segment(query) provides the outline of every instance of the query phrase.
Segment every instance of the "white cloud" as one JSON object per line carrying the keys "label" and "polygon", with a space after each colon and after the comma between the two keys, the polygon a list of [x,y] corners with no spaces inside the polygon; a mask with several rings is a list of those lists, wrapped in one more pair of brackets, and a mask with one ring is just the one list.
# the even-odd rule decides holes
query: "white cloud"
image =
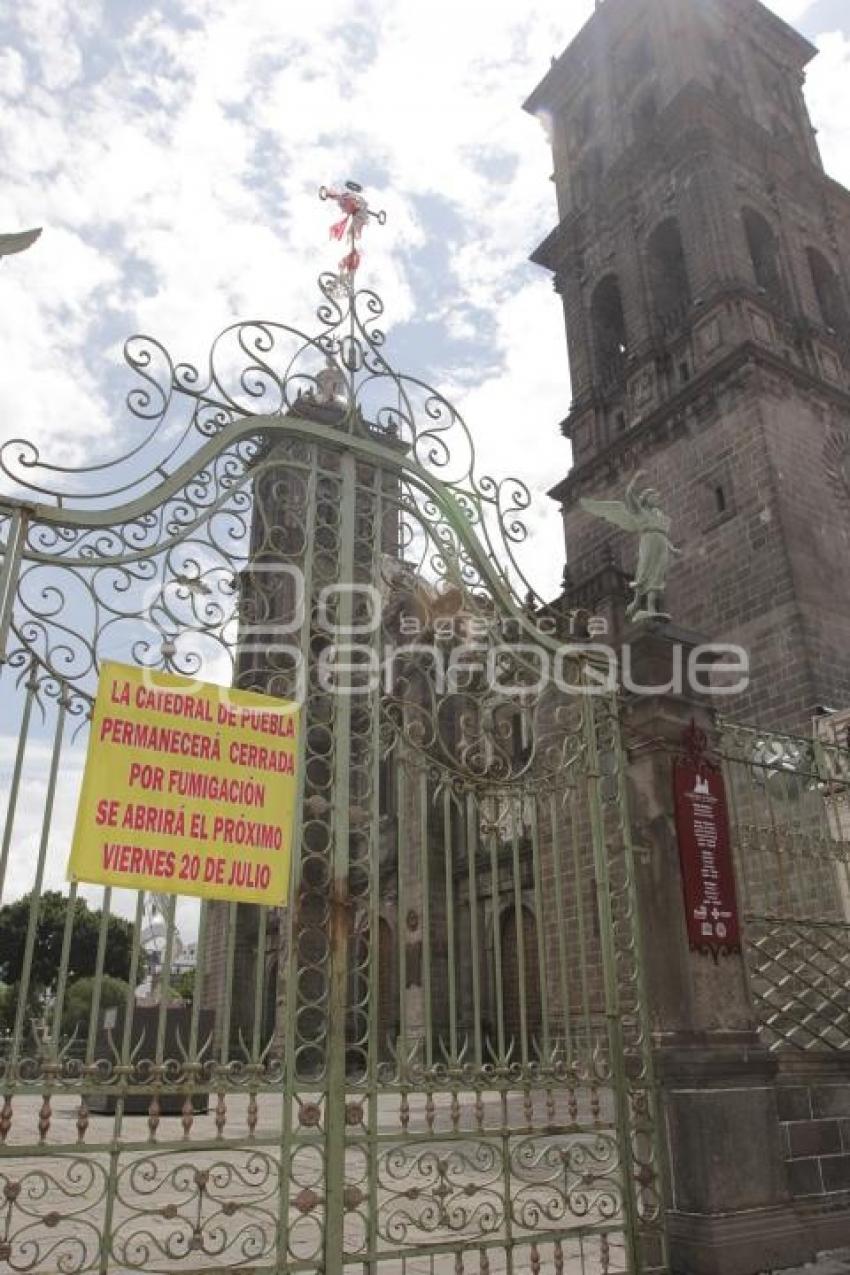
{"label": "white cloud", "polygon": [[768,0],[767,7],[771,9],[787,22],[799,22],[814,6],[817,0]]}
{"label": "white cloud", "polygon": [[821,151],[827,171],[840,182],[850,187],[850,146],[848,142],[848,121],[850,117],[850,38],[839,30],[821,35],[817,41],[820,53],[809,69],[807,96],[812,114],[818,128]]}
{"label": "white cloud", "polygon": [[[179,357],[203,364],[212,336],[237,317],[271,317],[311,327],[316,271],[335,265],[337,249],[326,240],[330,211],[315,200],[319,183],[354,176],[367,182],[373,201],[391,214],[387,229],[369,228],[363,276],[385,296],[389,331],[414,321],[418,344],[410,370],[446,383],[463,361],[465,385],[481,381],[464,400],[486,450],[495,435],[507,440],[494,462],[526,472],[540,491],[563,474],[567,452],[555,429],[570,401],[560,308],[551,296],[538,310],[549,284],[524,263],[527,252],[555,221],[548,148],[539,126],[519,110],[523,97],[592,11],[594,0],[531,0],[522,7],[442,0],[419,6],[400,0],[328,0],[319,7],[290,0],[175,0],[120,19],[98,0],[37,0],[16,9],[17,37],[0,57],[0,94],[16,104],[0,116],[0,141],[5,157],[0,222],[5,229],[44,222],[47,230],[36,250],[0,265],[0,348],[7,373],[0,377],[0,406],[5,428],[35,437],[66,465],[109,447],[129,427],[110,367],[120,340],[132,330],[150,330]],[[846,179],[846,37],[836,33],[822,38],[823,54],[810,73],[810,97],[829,166]],[[535,451],[512,450],[508,407],[520,402],[534,418]],[[813,7],[807,0],[775,0],[774,11],[795,22]],[[544,501],[534,515],[557,527],[557,512]]]}
{"label": "white cloud", "polygon": [[0,50],[0,96],[11,99],[19,98],[24,90],[25,80],[23,59],[18,51],[12,48]]}

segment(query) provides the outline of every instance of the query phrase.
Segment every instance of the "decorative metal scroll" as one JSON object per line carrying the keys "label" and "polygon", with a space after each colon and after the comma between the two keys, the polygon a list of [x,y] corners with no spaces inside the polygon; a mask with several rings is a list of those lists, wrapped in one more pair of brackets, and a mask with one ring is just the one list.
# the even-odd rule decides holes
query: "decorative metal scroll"
{"label": "decorative metal scroll", "polygon": [[[350,1265],[391,1272],[418,1258],[436,1275],[495,1271],[648,1272],[666,1268],[656,1115],[618,710],[612,697],[589,695],[585,658],[538,629],[539,607],[515,560],[530,496],[522,483],[476,475],[473,439],[454,407],[426,384],[393,371],[385,358],[380,299],[322,276],[318,336],[275,323],[239,323],[215,341],[206,370],[175,363],[155,340],[133,337],[126,354],[140,381],[127,400],[141,434],[123,457],[70,472],[48,464],[23,440],[4,445],[0,464],[12,491],[0,503],[0,635],[6,654],[0,678],[9,727],[0,773],[8,804],[0,848],[0,903],[30,891],[13,1021],[0,1049],[0,1267],[57,1274],[255,1269],[337,1274]],[[70,888],[55,966],[40,961],[42,898],[61,876],[96,672],[105,657],[301,699],[304,730],[290,910],[166,902],[155,1030],[139,1032],[135,988],[143,981],[145,897],[97,896],[97,939],[88,958],[78,952],[79,892]],[[191,1003],[173,1020],[177,924],[197,926],[197,965]],[[122,915],[133,923],[123,1000],[107,1007],[110,921]],[[71,1024],[67,1015],[82,970],[93,975],[87,1012]],[[339,660],[339,632],[355,634],[356,659]]]}

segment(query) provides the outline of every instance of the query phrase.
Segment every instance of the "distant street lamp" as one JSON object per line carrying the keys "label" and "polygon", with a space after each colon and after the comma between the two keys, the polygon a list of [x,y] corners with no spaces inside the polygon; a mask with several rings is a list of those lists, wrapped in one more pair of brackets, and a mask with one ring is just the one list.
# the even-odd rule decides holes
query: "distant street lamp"
{"label": "distant street lamp", "polygon": [[29,230],[10,234],[0,234],[0,258],[24,251],[32,246],[40,236],[42,232],[41,227]]}

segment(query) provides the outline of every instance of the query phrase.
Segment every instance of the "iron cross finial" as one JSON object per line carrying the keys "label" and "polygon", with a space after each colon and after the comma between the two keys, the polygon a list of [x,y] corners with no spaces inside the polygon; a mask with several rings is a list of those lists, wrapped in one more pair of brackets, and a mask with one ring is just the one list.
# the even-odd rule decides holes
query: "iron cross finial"
{"label": "iron cross finial", "polygon": [[319,196],[322,201],[331,200],[338,204],[345,216],[329,228],[331,237],[340,241],[347,237],[348,251],[339,264],[340,282],[353,288],[354,277],[361,261],[361,254],[357,245],[371,216],[381,225],[386,224],[387,216],[385,210],[375,211],[370,209],[360,184],[353,181],[347,181],[342,189],[322,186],[319,191]]}

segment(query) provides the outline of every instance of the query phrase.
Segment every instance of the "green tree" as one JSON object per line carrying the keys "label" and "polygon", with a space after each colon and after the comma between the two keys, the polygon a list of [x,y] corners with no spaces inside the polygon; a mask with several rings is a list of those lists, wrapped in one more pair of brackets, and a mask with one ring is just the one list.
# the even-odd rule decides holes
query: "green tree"
{"label": "green tree", "polygon": [[[42,894],[39,904],[33,959],[30,993],[52,991],[57,983],[69,898],[55,891]],[[16,984],[22,980],[26,940],[32,895],[27,894],[17,901],[0,908],[0,982]],[[90,910],[84,900],[76,899],[68,965],[69,982],[94,975],[102,913],[98,910]],[[121,918],[110,917],[107,924],[104,973],[115,978],[128,980],[133,940],[133,925]],[[140,978],[144,974],[140,964]]]}
{"label": "green tree", "polygon": [[14,1025],[17,1000],[17,987],[0,985],[0,1033],[11,1032]]}
{"label": "green tree", "polygon": [[[62,1031],[69,1036],[78,1028],[78,1035],[85,1039],[90,1017],[95,984],[94,977],[86,977],[78,980],[69,987],[66,994],[62,1019]],[[126,1005],[129,992],[129,985],[126,981],[106,975],[101,982],[99,1009],[102,1016],[103,1011],[115,1007],[122,1007]]]}
{"label": "green tree", "polygon": [[175,997],[179,997],[186,1005],[192,1005],[194,997],[195,983],[195,968],[185,970],[172,982],[171,990]]}

